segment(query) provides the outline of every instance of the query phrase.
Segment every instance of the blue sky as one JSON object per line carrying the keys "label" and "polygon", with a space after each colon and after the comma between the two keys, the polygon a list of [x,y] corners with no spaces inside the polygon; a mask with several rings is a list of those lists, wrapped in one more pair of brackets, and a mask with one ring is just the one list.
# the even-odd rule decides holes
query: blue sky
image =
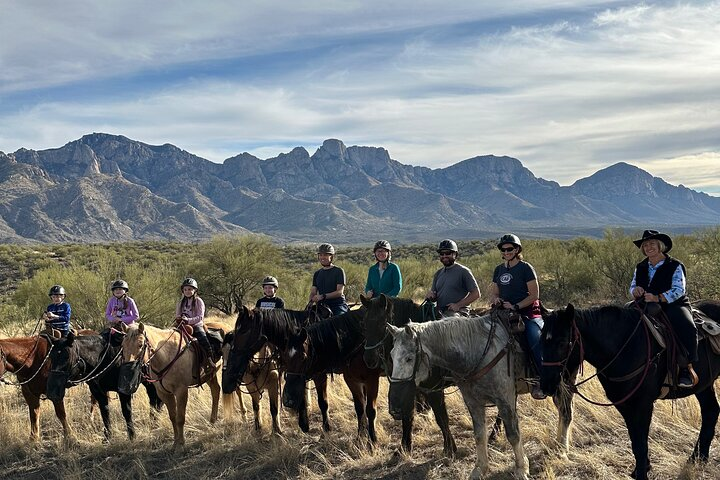
{"label": "blue sky", "polygon": [[169,143],[216,162],[246,151],[264,159],[303,145],[312,154],[325,138],[339,138],[346,144],[386,147],[393,159],[409,164],[440,168],[477,155],[493,154],[515,156],[536,175],[566,185],[622,160],[673,183],[720,196],[720,2],[538,1],[489,2],[317,0],[313,1],[122,1],[3,1],[0,7],[0,151],[56,148],[93,131],[117,134],[151,144]]}

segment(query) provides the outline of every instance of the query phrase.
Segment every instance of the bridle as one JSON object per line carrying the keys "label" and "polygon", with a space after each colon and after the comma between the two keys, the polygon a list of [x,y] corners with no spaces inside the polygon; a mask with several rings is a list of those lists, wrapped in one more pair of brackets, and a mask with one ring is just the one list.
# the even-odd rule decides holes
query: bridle
{"label": "bridle", "polygon": [[[387,376],[389,382],[397,384],[406,384],[410,382],[416,385],[417,383],[416,377],[418,372],[419,368],[423,361],[428,355],[423,351],[420,338],[419,336],[416,336],[415,341],[415,359],[411,376],[406,378],[401,378],[390,375]],[[429,359],[428,362],[429,365]]]}
{"label": "bridle", "polygon": [[[594,374],[578,383],[568,385],[571,391],[590,403],[597,406],[617,406],[629,400],[638,390],[644,382],[654,360],[651,358],[651,334],[647,325],[643,320],[642,312],[635,327],[629,335],[625,342],[611,360]],[[642,373],[640,380],[622,399],[607,403],[596,402],[588,398],[578,390],[578,387],[597,376],[602,376],[611,381],[618,382],[623,382],[631,379],[640,374]],[[646,361],[644,365],[628,374],[617,378],[609,377],[604,373],[620,356],[625,350],[642,323],[644,327],[646,342]],[[542,367],[562,367],[561,377],[566,376],[562,374],[569,374],[567,364],[577,344],[579,348],[579,363],[580,373],[582,376],[582,368],[585,358],[585,352],[581,334],[574,315],[573,314],[571,326],[573,337],[571,341],[567,343],[568,347],[566,357],[560,361],[550,362],[542,361]]]}

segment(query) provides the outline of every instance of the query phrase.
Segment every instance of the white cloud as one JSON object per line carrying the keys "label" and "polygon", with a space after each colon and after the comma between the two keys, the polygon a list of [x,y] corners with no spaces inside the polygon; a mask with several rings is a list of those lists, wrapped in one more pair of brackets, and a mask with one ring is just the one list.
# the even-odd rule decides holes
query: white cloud
{"label": "white cloud", "polygon": [[[264,2],[244,2],[241,10],[229,2],[198,3],[132,2],[110,5],[80,2],[32,4],[9,1],[0,24],[1,34],[17,40],[0,42],[0,91],[15,108],[0,113],[0,148],[51,148],[94,131],[122,134],[148,143],[171,143],[217,162],[246,150],[265,159],[298,144],[312,152],[325,138],[340,138],[347,144],[384,146],[400,162],[439,167],[485,153],[516,156],[537,175],[566,185],[620,160],[633,163],[668,181],[707,191],[720,191],[720,177],[699,152],[720,152],[720,85],[719,1],[682,4],[614,2],[507,2],[500,12],[492,2],[469,2],[461,8],[441,8],[440,2],[412,2],[412,15],[407,14],[410,2]],[[33,94],[33,87],[98,77],[106,74],[110,91],[122,97],[67,92],[62,88]],[[238,72],[224,73],[222,59],[257,55]],[[144,89],[122,79],[128,74],[151,77]],[[44,29],[45,37],[19,34],[33,21]],[[695,174],[672,160],[678,157],[687,165],[696,162],[706,175]],[[193,62],[216,62],[199,71]]]}

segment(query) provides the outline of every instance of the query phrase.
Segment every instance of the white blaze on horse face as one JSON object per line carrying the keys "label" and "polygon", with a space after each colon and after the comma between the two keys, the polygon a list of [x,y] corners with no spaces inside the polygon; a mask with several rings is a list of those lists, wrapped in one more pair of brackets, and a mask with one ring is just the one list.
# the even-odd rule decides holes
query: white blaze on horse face
{"label": "white blaze on horse face", "polygon": [[417,352],[414,337],[405,333],[394,335],[394,345],[391,351],[393,378],[399,380],[408,380],[413,378],[416,361],[415,360]]}

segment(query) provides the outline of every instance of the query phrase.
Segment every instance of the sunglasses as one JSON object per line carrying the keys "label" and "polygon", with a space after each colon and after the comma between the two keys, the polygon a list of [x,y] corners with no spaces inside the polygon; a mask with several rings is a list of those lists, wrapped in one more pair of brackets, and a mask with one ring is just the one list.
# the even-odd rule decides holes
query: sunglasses
{"label": "sunglasses", "polygon": [[443,256],[450,256],[455,252],[449,251],[443,251],[438,253],[440,254],[438,255]]}
{"label": "sunglasses", "polygon": [[499,249],[503,252],[511,252],[515,250],[515,247],[508,247],[506,248],[501,248]]}

